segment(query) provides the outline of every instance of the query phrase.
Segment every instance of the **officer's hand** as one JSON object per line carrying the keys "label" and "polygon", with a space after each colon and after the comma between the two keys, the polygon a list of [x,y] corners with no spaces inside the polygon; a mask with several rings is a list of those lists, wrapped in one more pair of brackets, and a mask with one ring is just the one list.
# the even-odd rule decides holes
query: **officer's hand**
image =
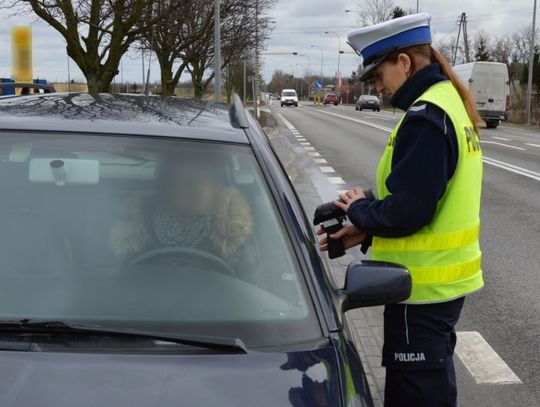
{"label": "officer's hand", "polygon": [[360,187],[356,187],[351,190],[347,191],[339,196],[340,199],[334,202],[334,206],[335,205],[344,211],[347,212],[351,204],[356,201],[361,199],[365,199],[366,197],[364,190]]}
{"label": "officer's hand", "polygon": [[[367,234],[363,232],[358,229],[352,224],[348,223],[349,224],[345,224],[343,228],[334,234],[329,236],[333,239],[342,239],[344,246],[345,250],[349,249],[362,243],[366,238]],[[328,251],[328,247],[327,238],[323,237],[319,242],[319,247],[321,251]],[[317,235],[322,235],[326,233],[322,227],[317,231]]]}

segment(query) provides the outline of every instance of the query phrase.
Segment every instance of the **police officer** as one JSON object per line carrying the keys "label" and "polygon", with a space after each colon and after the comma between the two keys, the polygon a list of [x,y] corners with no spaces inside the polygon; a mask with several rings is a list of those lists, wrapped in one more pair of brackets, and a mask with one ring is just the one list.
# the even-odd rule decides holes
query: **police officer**
{"label": "police officer", "polygon": [[[471,94],[459,80],[443,56],[431,47],[430,15],[421,13],[354,30],[348,35],[349,43],[363,58],[362,80],[374,79],[377,91],[391,97],[391,105],[406,112],[391,134],[378,166],[376,181],[378,199],[367,199],[362,188],[358,187],[341,195],[334,204],[347,212],[350,223],[332,238],[343,238],[346,248],[360,244],[371,245],[373,259],[404,264],[410,271],[413,283],[412,293],[407,302],[385,306],[383,364],[386,368],[385,406],[422,407],[455,406],[457,395],[453,356],[456,340],[455,329],[465,297],[483,286],[479,240],[479,218],[482,172],[482,158],[478,137],[477,124],[480,120]],[[327,244],[323,238],[320,249],[327,250]]]}

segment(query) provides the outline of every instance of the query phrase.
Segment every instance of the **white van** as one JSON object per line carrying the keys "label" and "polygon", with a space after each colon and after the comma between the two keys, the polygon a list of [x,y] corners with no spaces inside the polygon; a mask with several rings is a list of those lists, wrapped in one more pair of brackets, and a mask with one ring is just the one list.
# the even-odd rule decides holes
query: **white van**
{"label": "white van", "polygon": [[281,95],[281,108],[285,105],[290,105],[298,107],[298,97],[295,89],[283,89]]}
{"label": "white van", "polygon": [[453,66],[454,70],[464,84],[468,86],[476,101],[479,114],[486,123],[486,128],[496,128],[499,124],[501,120],[506,120],[509,106],[509,78],[507,66],[503,63],[478,61],[470,63]]}

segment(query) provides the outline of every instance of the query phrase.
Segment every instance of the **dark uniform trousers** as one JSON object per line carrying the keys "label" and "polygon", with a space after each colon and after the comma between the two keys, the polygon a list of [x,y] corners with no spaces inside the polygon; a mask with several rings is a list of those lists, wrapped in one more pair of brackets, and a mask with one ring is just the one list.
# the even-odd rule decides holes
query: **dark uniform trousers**
{"label": "dark uniform trousers", "polygon": [[384,313],[384,333],[383,364],[386,368],[385,397],[385,407],[455,407],[457,396],[456,381],[453,360],[453,355],[456,343],[455,327],[464,303],[464,297],[455,300],[441,303],[416,305],[408,304],[398,304],[386,305]]}

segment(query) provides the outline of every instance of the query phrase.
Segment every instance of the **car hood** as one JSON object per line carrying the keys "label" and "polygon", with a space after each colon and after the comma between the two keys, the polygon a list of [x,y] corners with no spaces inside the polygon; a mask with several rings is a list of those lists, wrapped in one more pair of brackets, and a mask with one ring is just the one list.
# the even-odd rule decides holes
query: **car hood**
{"label": "car hood", "polygon": [[321,350],[287,353],[253,353],[242,355],[145,355],[8,352],[0,352],[0,406],[80,407],[93,406],[146,406],[218,406],[336,406],[340,405],[338,374],[333,350],[329,347]]}

